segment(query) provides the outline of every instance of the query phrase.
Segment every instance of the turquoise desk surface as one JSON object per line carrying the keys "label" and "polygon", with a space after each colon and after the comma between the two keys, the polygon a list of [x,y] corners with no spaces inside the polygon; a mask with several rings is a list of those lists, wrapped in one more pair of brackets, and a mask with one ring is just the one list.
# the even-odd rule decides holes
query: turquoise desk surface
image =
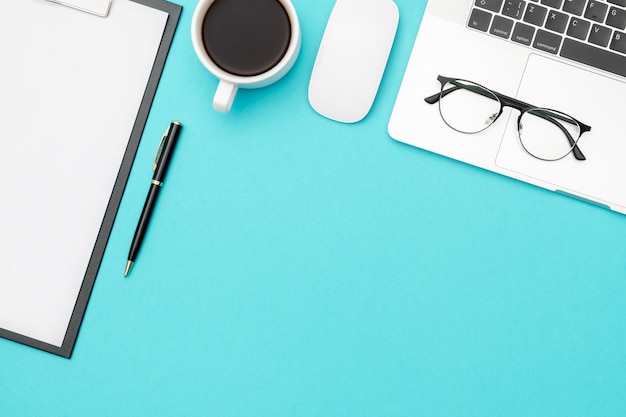
{"label": "turquoise desk surface", "polygon": [[[396,0],[402,20],[375,106],[365,120],[352,126],[326,120],[312,110],[306,97],[309,77],[333,0],[294,0],[304,33],[301,54],[293,70],[278,83],[261,90],[239,91],[231,114],[216,114],[210,104],[218,81],[204,69],[194,54],[190,38],[190,23],[196,1],[183,0],[183,13],[71,360],[0,339],[0,407],[2,416],[481,416],[624,416],[626,407],[626,217],[393,141],[385,131],[425,6],[425,0]],[[152,159],[164,129],[173,118],[185,125],[143,248],[128,280],[122,277],[129,247],[150,180]]]}

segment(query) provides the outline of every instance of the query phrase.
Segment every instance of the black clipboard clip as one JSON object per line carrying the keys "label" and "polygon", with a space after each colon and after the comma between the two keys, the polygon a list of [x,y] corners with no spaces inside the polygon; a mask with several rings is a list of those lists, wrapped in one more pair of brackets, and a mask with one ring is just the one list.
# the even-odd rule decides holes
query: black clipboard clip
{"label": "black clipboard clip", "polygon": [[46,0],[46,1],[54,3],[87,13],[101,17],[106,18],[109,14],[113,0],[109,0],[105,11],[101,12],[96,10],[88,9],[72,3],[70,2],[59,0]]}

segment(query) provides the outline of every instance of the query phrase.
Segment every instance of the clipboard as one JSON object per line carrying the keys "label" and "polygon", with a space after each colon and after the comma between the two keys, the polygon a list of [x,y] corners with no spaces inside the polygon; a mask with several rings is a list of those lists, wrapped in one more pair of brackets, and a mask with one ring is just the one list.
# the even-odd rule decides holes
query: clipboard
{"label": "clipboard", "polygon": [[104,253],[182,10],[181,6],[161,0],[110,0],[105,16],[43,0],[0,0],[0,58],[0,120],[5,127],[0,139],[0,176],[6,184],[0,194],[0,337],[68,358],[71,356]]}

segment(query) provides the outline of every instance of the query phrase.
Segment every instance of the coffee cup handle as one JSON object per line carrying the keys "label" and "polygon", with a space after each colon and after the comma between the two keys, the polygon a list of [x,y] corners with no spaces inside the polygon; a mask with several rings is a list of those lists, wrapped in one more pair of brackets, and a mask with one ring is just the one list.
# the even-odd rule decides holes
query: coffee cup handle
{"label": "coffee cup handle", "polygon": [[220,80],[214,97],[213,104],[214,109],[219,112],[224,113],[228,113],[232,106],[234,98],[237,92],[238,86],[235,84],[222,80]]}

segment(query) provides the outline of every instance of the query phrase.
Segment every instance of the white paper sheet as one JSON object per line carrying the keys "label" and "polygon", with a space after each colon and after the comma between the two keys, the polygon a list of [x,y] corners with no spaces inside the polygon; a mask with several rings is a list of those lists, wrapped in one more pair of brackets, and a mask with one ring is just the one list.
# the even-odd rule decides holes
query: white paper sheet
{"label": "white paper sheet", "polygon": [[102,18],[42,0],[0,0],[0,160],[0,327],[56,346],[61,346],[86,270],[147,83],[168,17],[167,13],[126,0],[114,0],[109,17]]}
{"label": "white paper sheet", "polygon": [[54,2],[76,8],[86,10],[97,15],[106,15],[110,4],[112,4],[111,0],[47,0]]}

